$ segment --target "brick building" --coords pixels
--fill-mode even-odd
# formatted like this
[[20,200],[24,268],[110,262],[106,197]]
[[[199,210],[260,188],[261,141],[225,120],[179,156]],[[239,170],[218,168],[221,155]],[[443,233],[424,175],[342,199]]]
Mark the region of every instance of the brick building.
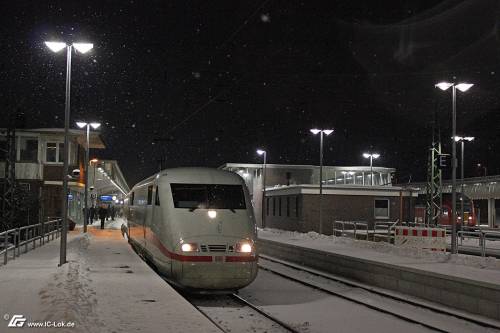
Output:
[[[398,219],[406,221],[414,221],[414,209],[416,194],[414,190],[393,186],[392,182],[393,168],[361,166],[323,166],[322,229],[324,233],[331,234],[333,221],[337,220],[350,221],[365,221],[371,224],[375,221],[394,221]],[[263,176],[263,164],[244,164],[228,163],[219,168],[237,173],[245,180],[250,192],[258,225],[262,227],[262,208],[264,208],[265,226],[275,228],[305,232],[319,230],[319,167],[310,165],[288,165],[266,164],[266,199],[262,202]]]

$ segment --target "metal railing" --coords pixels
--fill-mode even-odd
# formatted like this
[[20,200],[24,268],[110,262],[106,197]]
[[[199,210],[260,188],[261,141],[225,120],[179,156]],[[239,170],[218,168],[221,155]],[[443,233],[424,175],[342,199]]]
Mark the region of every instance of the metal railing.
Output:
[[365,221],[337,221],[339,220],[333,222],[333,235],[343,237],[351,234],[354,239],[357,239],[358,231],[361,231],[361,235],[365,236],[365,240],[369,240],[371,234],[373,240],[375,241],[375,238],[386,238],[387,242],[390,242],[393,237],[394,230],[395,226],[399,223],[399,220],[393,221],[375,221],[370,229],[369,223]]
[[41,245],[60,236],[61,230],[61,219],[48,220],[49,221],[21,227],[8,230],[0,233],[0,256],[3,255],[4,259],[4,265],[8,263],[10,251],[12,255],[11,259],[13,260],[21,255],[21,247],[24,247],[24,253],[28,252],[28,250],[30,244],[32,249],[36,248],[38,242],[40,247]]
[[[469,231],[461,230],[457,232],[457,234],[460,240],[460,245],[462,245],[464,238],[474,238],[478,239],[478,247],[480,248],[481,256],[484,257],[486,256],[486,243],[489,239],[489,241],[500,241],[500,231],[485,230],[484,232],[480,227],[480,231]],[[486,229],[491,229],[490,227]]]

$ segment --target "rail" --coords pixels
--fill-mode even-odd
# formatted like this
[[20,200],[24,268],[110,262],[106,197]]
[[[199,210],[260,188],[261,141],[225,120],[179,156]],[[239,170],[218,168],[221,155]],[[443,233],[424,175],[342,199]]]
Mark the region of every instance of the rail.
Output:
[[4,259],[4,265],[6,265],[9,259],[9,251],[12,255],[11,259],[13,260],[21,255],[21,247],[24,247],[24,253],[27,253],[29,245],[31,244],[32,249],[36,248],[38,242],[40,247],[41,245],[60,236],[61,230],[61,218],[40,223],[21,227],[8,230],[0,233],[0,256],[3,255]]

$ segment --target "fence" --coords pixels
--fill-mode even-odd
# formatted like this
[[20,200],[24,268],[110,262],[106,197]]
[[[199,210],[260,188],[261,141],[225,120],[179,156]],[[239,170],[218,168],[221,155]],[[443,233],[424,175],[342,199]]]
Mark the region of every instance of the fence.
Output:
[[496,231],[488,230],[492,228],[485,228],[486,230],[479,229],[479,230],[475,229],[469,230],[461,230],[457,232],[457,234],[462,244],[464,238],[475,238],[479,240],[478,245],[480,249],[481,254],[482,258],[486,256],[486,247],[487,249],[486,242],[489,241],[500,241],[500,232]]
[[25,226],[8,230],[0,233],[0,256],[4,255],[4,265],[8,263],[10,251],[12,255],[11,259],[13,260],[21,255],[21,247],[24,247],[24,253],[28,252],[29,244],[34,249],[37,245],[37,241],[41,247],[41,245],[60,236],[61,230],[61,219],[54,219],[46,222]]
[[374,222],[370,229],[368,222],[364,221],[333,221],[333,235],[342,237],[352,235],[354,239],[357,239],[357,235],[364,236],[365,240],[369,240],[371,235],[372,240],[379,239],[384,239],[388,242],[391,242],[394,232],[394,227],[399,223],[399,219],[395,221],[378,221]]

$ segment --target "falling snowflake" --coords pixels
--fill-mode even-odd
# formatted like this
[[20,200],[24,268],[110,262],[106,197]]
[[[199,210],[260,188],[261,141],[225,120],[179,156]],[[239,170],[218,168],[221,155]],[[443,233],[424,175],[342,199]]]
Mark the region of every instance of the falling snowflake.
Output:
[[268,13],[264,13],[260,15],[260,18],[262,22],[266,23],[270,22],[270,15]]

